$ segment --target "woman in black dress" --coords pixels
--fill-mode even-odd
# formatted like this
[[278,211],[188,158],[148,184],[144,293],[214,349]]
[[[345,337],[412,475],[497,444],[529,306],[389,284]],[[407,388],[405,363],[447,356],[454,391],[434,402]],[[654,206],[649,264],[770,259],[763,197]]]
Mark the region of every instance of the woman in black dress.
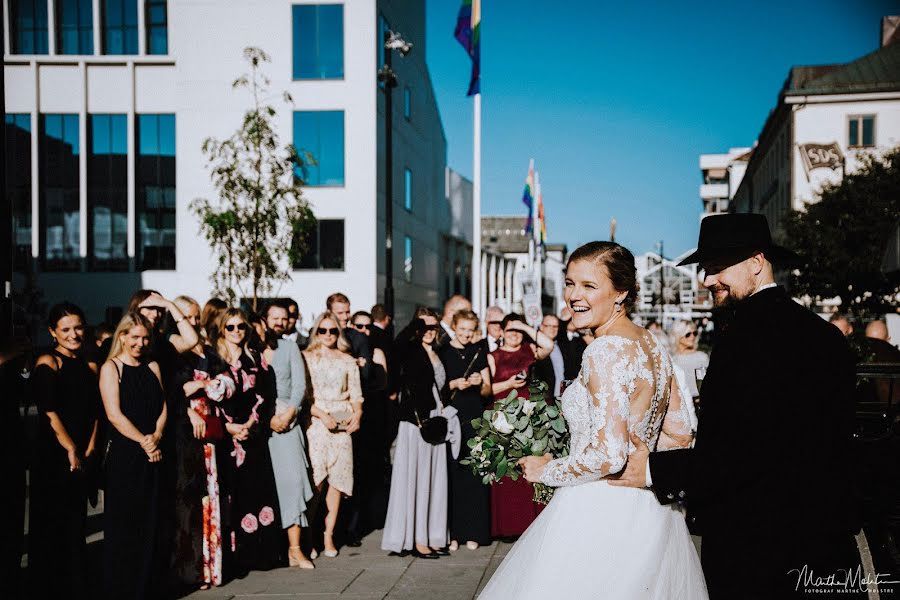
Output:
[[462,434],[461,451],[457,459],[449,458],[449,507],[450,551],[456,550],[461,542],[465,541],[469,549],[474,550],[482,544],[490,544],[490,488],[473,474],[470,467],[458,463],[469,455],[467,441],[476,435],[470,421],[481,416],[491,397],[491,384],[486,343],[470,343],[479,324],[477,315],[469,310],[462,310],[453,315],[452,326],[455,335],[452,341],[441,348],[439,354],[447,375],[444,393],[449,405],[457,408]]
[[276,390],[274,373],[261,355],[247,346],[250,335],[250,325],[244,312],[239,309],[229,308],[222,313],[216,328],[220,335],[215,344],[218,353],[229,366],[236,388],[234,394],[220,403],[226,422],[226,445],[230,445],[228,494],[228,525],[223,529],[226,536],[225,546],[232,552],[226,564],[238,578],[251,570],[266,570],[287,565],[286,555],[287,545],[280,523],[280,510],[268,443],[271,432],[271,421],[275,413]]
[[100,400],[96,376],[83,357],[85,321],[81,308],[69,303],[62,303],[50,308],[48,327],[55,344],[52,352],[39,357],[31,379],[36,403],[40,416],[35,459],[31,469],[29,547],[30,590],[34,597],[87,597],[89,589],[85,547],[88,486],[85,470],[95,451]]
[[165,561],[159,552],[160,466],[163,457],[160,445],[167,415],[159,364],[143,358],[150,342],[150,325],[139,313],[128,313],[121,320],[114,335],[110,356],[101,369],[100,386],[103,402],[111,428],[106,464],[104,552],[104,568],[106,595],[110,600],[156,598],[161,576],[160,563]]

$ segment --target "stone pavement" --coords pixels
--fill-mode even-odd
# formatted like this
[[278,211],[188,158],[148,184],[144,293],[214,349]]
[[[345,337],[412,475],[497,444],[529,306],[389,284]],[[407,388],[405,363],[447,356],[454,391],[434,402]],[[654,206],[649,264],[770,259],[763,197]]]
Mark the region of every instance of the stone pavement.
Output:
[[484,586],[510,548],[510,544],[500,542],[472,551],[463,546],[457,552],[437,560],[391,557],[380,548],[381,531],[376,531],[363,540],[363,545],[358,548],[343,547],[337,558],[318,557],[315,570],[303,570],[296,568],[284,568],[266,572],[254,572],[241,580],[235,580],[222,587],[196,592],[186,597],[192,600],[215,600],[259,598],[317,600],[333,599],[386,600],[472,600]]

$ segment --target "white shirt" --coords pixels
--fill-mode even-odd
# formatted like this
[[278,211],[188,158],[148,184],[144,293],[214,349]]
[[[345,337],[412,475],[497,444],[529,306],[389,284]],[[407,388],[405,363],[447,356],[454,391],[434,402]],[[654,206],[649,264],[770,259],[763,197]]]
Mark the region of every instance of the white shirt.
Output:
[[444,321],[440,321],[440,324],[444,331],[447,333],[451,340],[455,339],[455,333],[450,326],[445,323]]
[[500,338],[495,338],[490,335],[486,336],[490,352],[494,351],[498,348],[500,344]]

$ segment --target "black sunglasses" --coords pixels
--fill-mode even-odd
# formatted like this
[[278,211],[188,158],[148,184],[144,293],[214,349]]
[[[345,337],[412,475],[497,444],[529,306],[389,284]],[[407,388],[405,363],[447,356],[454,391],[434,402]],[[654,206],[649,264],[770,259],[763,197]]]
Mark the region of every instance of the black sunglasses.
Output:
[[247,331],[250,327],[245,323],[241,323],[236,325],[232,324],[225,325],[225,330],[232,333],[236,329],[240,331]]
[[329,334],[335,336],[339,334],[339,328],[324,328],[320,327],[316,329],[318,335],[324,335]]
[[489,321],[488,320],[487,325],[501,325],[502,323],[502,321]]
[[697,335],[696,332],[692,331],[685,333],[683,337],[687,338],[696,336]]
[[363,330],[370,330],[372,325],[368,324],[364,324],[354,323],[353,325],[356,329]]

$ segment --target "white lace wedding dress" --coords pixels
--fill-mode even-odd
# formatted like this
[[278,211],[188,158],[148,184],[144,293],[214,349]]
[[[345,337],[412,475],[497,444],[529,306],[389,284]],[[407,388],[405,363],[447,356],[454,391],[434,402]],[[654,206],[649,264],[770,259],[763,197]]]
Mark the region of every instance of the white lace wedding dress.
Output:
[[541,479],[546,485],[559,486],[551,502],[512,548],[483,591],[480,600],[567,599],[611,599],[705,600],[708,596],[698,556],[687,529],[683,512],[675,505],[661,506],[650,490],[608,486],[605,476],[621,471],[632,448],[628,432],[634,432],[655,451],[687,446],[691,440],[689,413],[673,371],[671,357],[648,332],[636,341],[614,335],[597,338],[584,352],[580,376],[562,396],[562,409],[571,435],[570,456],[549,462]]

